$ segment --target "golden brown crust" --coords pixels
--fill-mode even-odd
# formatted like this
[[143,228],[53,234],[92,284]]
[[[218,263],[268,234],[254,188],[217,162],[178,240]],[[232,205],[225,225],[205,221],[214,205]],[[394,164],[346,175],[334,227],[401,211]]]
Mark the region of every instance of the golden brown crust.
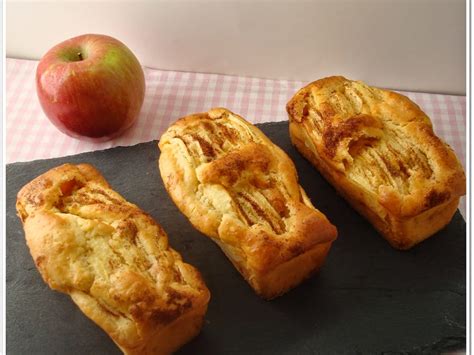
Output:
[[70,295],[83,312],[109,334],[116,344],[127,354],[167,354],[174,351],[199,332],[210,295],[198,271],[190,265],[183,262],[180,255],[169,247],[167,235],[152,218],[111,189],[107,182],[95,168],[86,164],[74,165],[66,164],[50,170],[23,187],[17,196],[17,212],[23,223],[27,243],[34,261],[44,280],[51,288]]
[[339,76],[325,78],[314,82],[299,90],[287,105],[290,122],[290,136],[294,145],[356,209],[370,221],[395,248],[407,249],[430,236],[447,224],[455,213],[459,197],[465,194],[465,176],[462,167],[451,148],[434,134],[430,120],[418,106],[405,96],[386,90],[370,87],[360,81],[351,81]]
[[315,209],[298,183],[297,173],[293,164],[286,154],[269,140],[262,132],[239,116],[223,108],[215,108],[206,113],[195,114],[180,119],[162,135],[159,145],[161,152],[159,167],[166,189],[178,207],[190,220],[196,228],[216,241],[253,288],[264,298],[273,298],[287,291],[320,267],[336,235],[336,230],[321,212]]

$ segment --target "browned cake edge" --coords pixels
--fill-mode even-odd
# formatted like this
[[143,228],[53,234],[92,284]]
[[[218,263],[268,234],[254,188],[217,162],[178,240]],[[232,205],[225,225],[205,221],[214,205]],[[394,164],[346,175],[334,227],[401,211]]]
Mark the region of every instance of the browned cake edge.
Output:
[[217,240],[214,240],[220,247],[227,257],[260,297],[267,300],[270,300],[282,295],[298,285],[320,270],[331,247],[332,241],[317,245],[292,259],[280,264],[273,269],[265,273],[249,275],[248,270],[243,268],[241,264],[237,263],[232,251],[227,245]]
[[[208,302],[197,304],[187,312],[154,334],[147,343],[140,347],[131,348],[119,343],[111,336],[116,345],[121,349],[124,354],[131,355],[140,355],[144,354],[157,355],[167,355],[176,351],[195,337],[200,333],[206,312],[207,312]],[[100,313],[104,310],[89,299],[87,295],[75,293],[70,295],[72,299],[85,315],[100,326],[105,330],[98,320],[106,316]]]

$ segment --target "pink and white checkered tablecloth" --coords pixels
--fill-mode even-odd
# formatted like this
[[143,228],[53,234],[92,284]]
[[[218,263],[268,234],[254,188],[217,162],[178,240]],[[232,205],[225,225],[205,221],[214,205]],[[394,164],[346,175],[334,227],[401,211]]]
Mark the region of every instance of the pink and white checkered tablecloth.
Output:
[[[7,163],[57,157],[104,149],[116,146],[127,146],[158,139],[165,129],[178,118],[190,113],[206,111],[211,107],[222,106],[245,117],[253,123],[281,121],[287,120],[285,104],[298,89],[306,84],[302,81],[274,80],[211,74],[166,71],[144,68],[147,88],[142,111],[136,124],[122,136],[111,141],[102,143],[90,143],[71,138],[61,133],[51,124],[42,111],[35,90],[35,73],[37,62],[33,61],[6,58],[6,145]],[[423,93],[403,92],[420,106],[431,117],[436,133],[446,141],[456,152],[464,167],[466,146],[466,97]],[[463,198],[460,208],[464,216],[465,202]]]

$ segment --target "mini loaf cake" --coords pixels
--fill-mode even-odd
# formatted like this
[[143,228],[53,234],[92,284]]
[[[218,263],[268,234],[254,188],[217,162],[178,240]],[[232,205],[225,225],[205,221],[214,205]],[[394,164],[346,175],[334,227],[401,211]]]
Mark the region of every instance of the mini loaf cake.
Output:
[[175,203],[197,229],[211,238],[216,242],[243,276],[262,298],[271,299],[286,292],[320,268],[337,234],[336,229],[321,212],[315,209],[299,184],[295,167],[287,155],[275,145],[258,129],[239,116],[223,108],[215,108],[206,113],[194,114],[180,119],[163,134],[159,143],[160,150],[159,169],[166,188]]
[[181,256],[168,246],[168,238],[160,226],[148,215],[113,191],[97,170],[86,164],[76,165],[66,164],[50,170],[24,186],[18,194],[17,209],[25,230],[26,240],[35,263],[44,280],[52,289],[68,294],[81,310],[107,333],[125,354],[169,354],[194,337],[200,330],[210,296],[209,292],[196,269],[182,261]]
[[462,167],[451,148],[434,134],[431,122],[425,113],[407,97],[391,91],[371,87],[359,81],[354,81],[339,76],[325,78],[314,82],[299,90],[287,104],[290,126],[290,137],[295,146],[346,199],[357,211],[368,219],[394,248],[407,249],[429,237],[449,223],[457,208],[460,196],[465,195],[465,177]]

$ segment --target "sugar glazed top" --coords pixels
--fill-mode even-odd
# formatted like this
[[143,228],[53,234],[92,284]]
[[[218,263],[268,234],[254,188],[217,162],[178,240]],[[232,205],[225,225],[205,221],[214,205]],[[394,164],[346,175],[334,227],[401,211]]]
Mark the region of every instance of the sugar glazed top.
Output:
[[320,158],[328,165],[366,191],[379,196],[379,202],[394,215],[410,217],[457,197],[465,194],[465,176],[462,167],[451,148],[434,134],[430,119],[416,104],[406,97],[394,92],[371,87],[359,81],[351,81],[341,77],[329,77],[309,84],[298,92],[287,105],[287,110],[291,119],[303,124],[310,135]]
[[260,130],[237,115],[225,109],[215,108],[206,113],[191,115],[178,120],[160,139],[160,168],[165,186],[180,209],[199,230],[213,238],[232,247],[246,265],[263,272],[303,252],[312,246],[335,239],[336,230],[319,211],[315,209],[299,184],[295,167],[286,154],[269,140]]
[[191,266],[183,262],[180,255],[169,247],[167,235],[154,220],[135,205],[128,202],[111,188],[97,170],[86,164],[74,165],[66,164],[49,171],[32,181],[19,192],[17,202],[17,211],[24,225],[27,242],[36,265],[44,280],[52,288],[70,295],[76,304],[92,319],[111,335],[117,343],[128,348],[137,346],[157,330],[172,322],[200,302],[208,302],[209,293],[198,272]]

